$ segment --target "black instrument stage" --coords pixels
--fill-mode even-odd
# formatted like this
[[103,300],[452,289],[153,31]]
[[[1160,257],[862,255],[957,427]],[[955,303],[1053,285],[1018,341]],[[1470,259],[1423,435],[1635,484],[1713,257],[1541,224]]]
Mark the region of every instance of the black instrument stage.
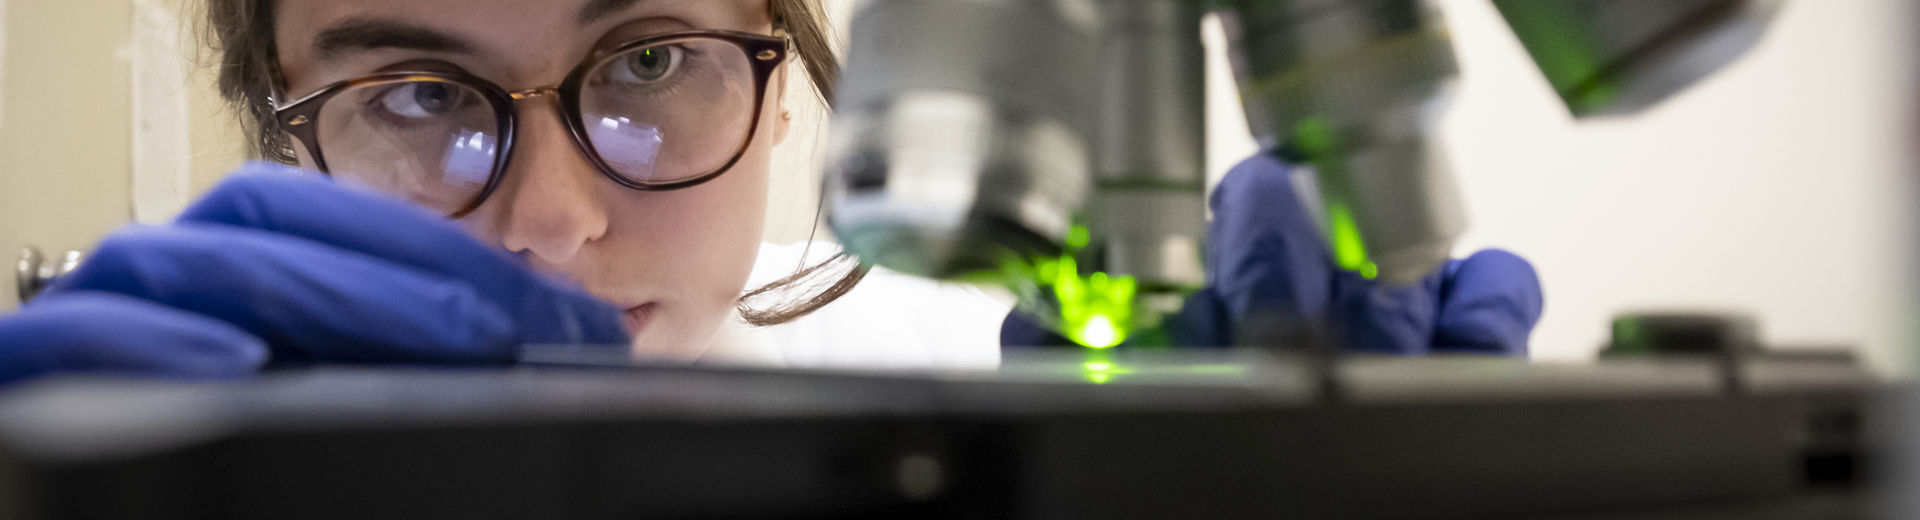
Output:
[[276,372],[254,380],[213,385],[64,377],[0,393],[0,518],[645,518],[676,517],[1248,518],[1846,518],[1876,514],[1868,484],[1888,390],[1851,363],[1822,360],[1649,359],[1562,366],[1490,359],[1346,359],[1330,371],[1253,351],[1132,352],[1090,361],[1076,352],[1011,352],[999,371],[901,373],[739,370],[620,365],[559,348],[526,356],[531,364],[505,369],[321,368]]

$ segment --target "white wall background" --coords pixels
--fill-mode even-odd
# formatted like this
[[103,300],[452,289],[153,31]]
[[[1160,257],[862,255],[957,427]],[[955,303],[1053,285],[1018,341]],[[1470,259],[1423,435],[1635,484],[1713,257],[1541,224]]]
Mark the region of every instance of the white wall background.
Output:
[[[1545,316],[1532,338],[1535,360],[1589,360],[1605,340],[1610,317],[1634,309],[1720,309],[1755,313],[1767,341],[1777,344],[1859,347],[1881,369],[1895,367],[1907,340],[1901,329],[1911,314],[1908,249],[1915,234],[1907,151],[1912,143],[1908,77],[1913,59],[1909,5],[1899,0],[1788,1],[1755,51],[1683,94],[1633,118],[1577,123],[1571,120],[1487,0],[1438,0],[1454,34],[1463,73],[1455,103],[1442,122],[1442,134],[1461,182],[1472,223],[1459,252],[1497,246],[1516,251],[1537,264],[1548,296]],[[818,138],[805,130],[824,127],[819,106],[797,102],[794,140],[778,151],[768,224],[769,241],[805,240],[817,206]],[[1209,168],[1215,178],[1254,149],[1217,45],[1210,51]],[[842,27],[855,0],[828,0]]]
[[1914,190],[1907,154],[1914,141],[1909,73],[1914,55],[1910,3],[1897,0],[1788,1],[1754,52],[1673,100],[1628,120],[1575,123],[1565,114],[1488,1],[1449,0],[1441,3],[1454,31],[1463,71],[1460,95],[1443,125],[1473,220],[1461,249],[1499,245],[1521,253],[1539,266],[1547,293],[1547,312],[1533,339],[1535,359],[1585,359],[1604,341],[1608,317],[1619,311],[1642,308],[1703,308],[1748,311],[1758,315],[1765,340],[1778,344],[1856,345],[1881,368],[1892,368],[1908,343],[1900,329],[1908,324]]

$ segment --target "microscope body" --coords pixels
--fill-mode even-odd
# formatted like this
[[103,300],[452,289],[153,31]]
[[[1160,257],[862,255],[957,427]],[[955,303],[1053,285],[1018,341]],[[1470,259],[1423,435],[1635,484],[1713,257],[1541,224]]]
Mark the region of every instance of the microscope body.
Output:
[[[1422,0],[869,0],[854,15],[846,72],[839,89],[823,190],[830,226],[847,249],[865,262],[920,276],[994,283],[1013,288],[1028,316],[1086,346],[1105,347],[1127,340],[1130,332],[1150,329],[1205,281],[1204,79],[1199,23],[1208,11],[1221,16],[1250,127],[1264,148],[1309,171],[1301,195],[1337,267],[1390,285],[1415,283],[1444,264],[1467,221],[1456,187],[1433,141],[1433,125],[1457,70],[1449,37],[1436,13]],[[1575,115],[1627,112],[1648,106],[1715,70],[1751,46],[1772,9],[1766,0],[1495,0],[1497,6]]]
[[[1204,284],[1205,181],[1204,76],[1199,21],[1212,5],[1190,0],[875,0],[857,12],[831,143],[825,189],[831,226],[849,250],[872,263],[912,274],[945,279],[985,279],[1014,288],[1029,314],[1084,345],[1116,342],[1178,310],[1186,295]],[[1235,54],[1250,90],[1248,112],[1265,142],[1285,148],[1299,128],[1314,127],[1320,147],[1299,158],[1316,169],[1320,218],[1342,267],[1372,275],[1383,261],[1390,281],[1413,281],[1439,264],[1464,224],[1451,184],[1427,157],[1420,111],[1453,69],[1444,41],[1414,0],[1352,4],[1336,1],[1245,2],[1223,6],[1242,36]],[[1417,33],[1422,67],[1396,61],[1404,33]],[[1374,60],[1359,70],[1336,65],[1357,53]],[[1115,327],[1107,334],[1089,318]]]
[[1081,343],[1106,347],[1125,339],[1128,331],[1150,327],[1158,315],[1178,310],[1184,296],[1204,283],[1201,254],[1205,226],[1203,56],[1198,31],[1203,6],[1182,0],[883,0],[867,4],[854,18],[846,79],[840,89],[825,186],[830,224],[849,251],[872,263],[920,276],[984,280],[1014,288],[1029,314]]

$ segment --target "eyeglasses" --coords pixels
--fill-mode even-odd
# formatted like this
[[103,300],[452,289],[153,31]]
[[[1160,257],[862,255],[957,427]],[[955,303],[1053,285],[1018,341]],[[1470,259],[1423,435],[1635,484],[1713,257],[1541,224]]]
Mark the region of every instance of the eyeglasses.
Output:
[[410,199],[456,218],[472,212],[497,188],[512,154],[516,126],[514,101],[552,95],[577,146],[608,179],[635,190],[673,190],[697,185],[719,176],[741,159],[755,134],[769,77],[787,57],[787,38],[729,31],[697,31],[668,34],[622,43],[594,51],[558,85],[510,92],[491,82],[465,72],[415,71],[387,72],[334,83],[275,110],[279,127],[301,141],[320,171]]

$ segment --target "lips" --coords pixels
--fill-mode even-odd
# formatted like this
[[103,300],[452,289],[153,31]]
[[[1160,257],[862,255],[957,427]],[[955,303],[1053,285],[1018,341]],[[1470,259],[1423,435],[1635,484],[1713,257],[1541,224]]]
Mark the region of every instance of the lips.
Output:
[[652,318],[657,307],[656,303],[650,302],[626,309],[622,316],[624,324],[632,336],[638,336],[645,328]]

